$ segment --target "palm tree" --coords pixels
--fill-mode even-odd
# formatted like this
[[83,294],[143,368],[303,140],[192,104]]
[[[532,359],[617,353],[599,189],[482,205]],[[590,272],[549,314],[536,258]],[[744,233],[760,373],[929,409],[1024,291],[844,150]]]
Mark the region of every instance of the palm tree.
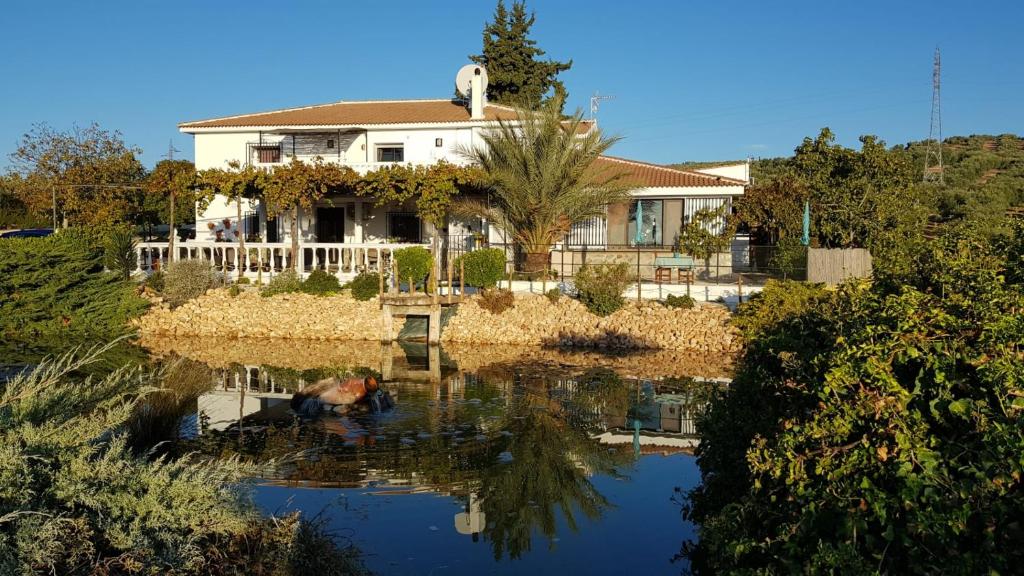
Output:
[[583,120],[581,111],[566,120],[560,113],[560,103],[554,99],[537,111],[519,110],[516,121],[499,120],[496,128],[483,134],[481,146],[460,149],[462,155],[482,168],[490,188],[490,203],[465,199],[457,203],[454,210],[464,214],[484,217],[501,229],[526,255],[525,272],[539,272],[547,269],[551,246],[568,232],[573,224],[603,214],[607,205],[627,200],[629,187],[622,182],[626,174],[598,167],[594,162],[620,138],[603,136],[596,127],[582,135],[577,134]]

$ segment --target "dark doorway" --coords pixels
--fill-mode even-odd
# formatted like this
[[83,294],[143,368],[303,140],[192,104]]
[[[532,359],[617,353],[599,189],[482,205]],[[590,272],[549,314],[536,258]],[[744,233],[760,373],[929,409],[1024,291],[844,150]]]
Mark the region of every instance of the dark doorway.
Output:
[[316,238],[318,242],[340,243],[344,242],[345,230],[345,211],[344,207],[321,207],[317,208],[316,219],[316,229],[317,231]]
[[388,238],[396,242],[405,243],[417,243],[421,242],[421,222],[416,213],[394,212],[387,213],[388,234]]

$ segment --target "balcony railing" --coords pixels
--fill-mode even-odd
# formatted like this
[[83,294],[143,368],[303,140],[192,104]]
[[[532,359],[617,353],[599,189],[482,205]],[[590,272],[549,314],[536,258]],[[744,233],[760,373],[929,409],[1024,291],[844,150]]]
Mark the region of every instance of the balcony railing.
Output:
[[[290,268],[294,259],[297,273],[303,278],[314,270],[324,270],[345,282],[361,272],[377,272],[388,269],[394,250],[423,244],[389,243],[300,243],[298,253],[293,256],[291,243],[246,242],[244,253],[235,242],[188,241],[174,243],[174,260],[204,259],[229,279],[235,279],[240,269],[251,275],[262,273],[270,277]],[[171,259],[167,242],[143,242],[138,244],[137,250],[139,269],[144,275],[165,268]]]

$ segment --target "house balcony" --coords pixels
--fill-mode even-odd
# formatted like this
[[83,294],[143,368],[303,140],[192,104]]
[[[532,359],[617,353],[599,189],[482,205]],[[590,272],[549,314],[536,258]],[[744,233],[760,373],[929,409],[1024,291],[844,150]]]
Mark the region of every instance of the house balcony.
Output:
[[[214,269],[222,273],[230,280],[236,279],[241,271],[250,276],[261,274],[266,275],[266,280],[292,267],[293,261],[298,275],[303,279],[315,270],[323,270],[337,277],[340,282],[346,282],[363,272],[379,273],[390,268],[394,251],[404,248],[428,245],[415,243],[337,243],[301,242],[297,253],[293,255],[291,242],[246,242],[244,251],[234,242],[222,242],[189,240],[175,243],[173,253],[174,260],[201,259],[209,261]],[[147,275],[165,268],[171,259],[168,242],[140,242],[136,249],[140,273]]]

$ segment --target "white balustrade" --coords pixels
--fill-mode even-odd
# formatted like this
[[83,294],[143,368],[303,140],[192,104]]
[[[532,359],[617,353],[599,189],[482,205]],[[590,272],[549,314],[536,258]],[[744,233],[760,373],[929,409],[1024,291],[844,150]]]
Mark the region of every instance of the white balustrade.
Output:
[[[174,260],[197,259],[209,260],[214,268],[232,280],[236,278],[242,268],[247,276],[261,273],[269,278],[291,267],[293,257],[291,243],[245,242],[245,251],[241,251],[236,242],[191,241],[176,242],[174,246]],[[296,261],[298,274],[303,278],[316,269],[324,270],[346,282],[361,272],[380,272],[382,263],[387,271],[393,250],[424,244],[386,243],[300,243]],[[140,242],[137,248],[139,269],[144,275],[148,275],[167,266],[169,262],[168,242]]]

